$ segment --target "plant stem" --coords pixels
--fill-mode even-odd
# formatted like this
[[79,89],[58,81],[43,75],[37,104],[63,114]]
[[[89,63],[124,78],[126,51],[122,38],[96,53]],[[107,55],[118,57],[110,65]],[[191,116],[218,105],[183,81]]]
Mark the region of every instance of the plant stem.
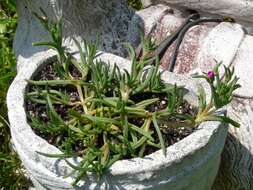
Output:
[[82,88],[80,85],[76,85],[77,90],[80,100],[81,101],[84,113],[87,114],[88,112],[87,106],[86,105],[86,101],[85,101],[83,93]]

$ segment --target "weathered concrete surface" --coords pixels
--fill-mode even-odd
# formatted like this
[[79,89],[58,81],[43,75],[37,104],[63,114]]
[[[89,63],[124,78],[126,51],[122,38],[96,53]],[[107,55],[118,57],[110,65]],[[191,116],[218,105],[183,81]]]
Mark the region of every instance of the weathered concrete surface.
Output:
[[[100,35],[101,43],[100,51],[101,50],[105,51],[123,56],[125,53],[122,43],[128,41],[129,36],[128,31],[129,22],[134,14],[133,10],[129,9],[125,0],[106,0],[106,4],[104,0],[95,0],[91,1],[85,0],[74,1],[48,0],[19,0],[17,3],[17,11],[19,16],[19,20],[14,43],[14,47],[15,53],[18,57],[17,65],[18,69],[22,66],[21,62],[25,62],[34,55],[45,50],[45,47],[32,47],[33,42],[49,40],[49,36],[33,13],[33,12],[37,12],[40,16],[41,14],[40,8],[44,10],[50,20],[54,20],[58,19],[62,16],[64,19],[64,28],[63,32],[64,36],[64,43],[67,47],[72,44],[71,38],[84,39],[94,41],[98,35]],[[139,35],[137,32],[133,35]]]
[[[253,97],[253,89],[250,78],[252,78],[253,68],[250,63],[253,61],[253,37],[245,33],[241,25],[234,23],[225,22],[221,23],[207,23],[192,27],[186,34],[179,49],[176,66],[174,72],[181,74],[191,73],[197,70],[207,71],[219,62],[221,62],[227,66],[234,66],[236,74],[240,78],[239,82],[243,86],[235,93],[239,95],[244,95],[249,97]],[[164,9],[164,6],[161,5],[157,6],[150,6],[147,10],[137,13],[142,18],[148,17],[152,12],[161,17],[152,20],[152,22],[143,22],[147,31],[146,34],[152,36],[158,44],[166,37],[172,34],[183,22],[185,18],[176,17],[170,12],[171,8]],[[175,42],[171,47],[169,47],[161,61],[162,66],[166,69],[169,65],[175,46]],[[160,6],[160,14],[157,13]],[[248,72],[247,76],[244,72]]]
[[237,90],[238,97],[234,100],[228,108],[228,113],[231,117],[236,118],[241,125],[239,129],[234,128],[230,128],[229,134],[226,142],[225,149],[223,153],[220,171],[215,184],[215,190],[237,190],[242,189],[249,190],[253,189],[253,172],[252,168],[253,164],[253,144],[252,140],[253,136],[253,89],[252,84],[253,80],[253,76],[252,74],[253,68],[252,64],[253,60],[252,48],[249,48],[253,42],[253,36],[246,36],[242,42],[233,62],[235,69],[236,75],[240,77],[240,84],[243,85],[241,89]]
[[226,141],[225,148],[222,154],[222,158],[220,170],[219,172],[212,190],[241,190],[239,189],[249,190],[253,189],[253,175],[252,171],[253,161],[253,146],[252,142],[253,132],[253,103],[252,99],[246,99],[236,98],[231,104],[228,108],[228,112],[231,117],[235,118],[241,124],[241,128],[236,128],[230,127],[228,136]]
[[207,13],[216,15],[229,16],[233,18],[239,22],[243,25],[247,27],[249,32],[253,33],[253,0],[210,0],[212,1],[204,0],[142,0],[144,6],[150,6],[151,4],[155,5],[156,4],[164,4],[174,8],[181,9],[190,9],[199,11],[201,13],[205,14]]

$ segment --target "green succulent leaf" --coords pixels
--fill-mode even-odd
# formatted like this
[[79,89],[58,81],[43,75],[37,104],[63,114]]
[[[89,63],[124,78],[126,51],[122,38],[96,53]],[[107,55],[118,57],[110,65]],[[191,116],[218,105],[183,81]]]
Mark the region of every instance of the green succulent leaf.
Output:
[[152,117],[153,123],[159,139],[160,143],[164,156],[166,156],[166,150],[163,137],[162,138],[162,134],[161,131],[157,122],[156,115],[156,113],[154,113]]

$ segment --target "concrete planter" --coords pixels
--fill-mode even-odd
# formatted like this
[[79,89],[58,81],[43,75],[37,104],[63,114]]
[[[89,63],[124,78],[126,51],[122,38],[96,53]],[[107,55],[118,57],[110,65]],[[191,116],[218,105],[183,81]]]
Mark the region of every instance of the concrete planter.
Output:
[[[24,95],[27,85],[26,79],[31,79],[44,64],[51,61],[55,58],[50,52],[41,56],[39,56],[26,68],[21,69],[10,87],[7,99],[9,119],[11,127],[12,139],[15,147],[35,186],[38,190],[47,189],[57,190],[68,189],[109,189],[132,190],[136,189],[173,190],[209,190],[211,188],[219,167],[221,153],[224,146],[225,140],[227,133],[227,127],[218,122],[206,122],[200,125],[197,131],[175,144],[167,148],[167,157],[164,157],[161,150],[155,152],[143,158],[137,158],[126,160],[117,161],[99,183],[96,182],[96,178],[90,173],[75,187],[71,187],[72,177],[63,177],[73,170],[62,160],[42,156],[36,153],[36,151],[45,152],[54,154],[61,153],[59,149],[49,144],[43,139],[36,135],[26,121],[26,115],[24,107]],[[197,81],[167,72],[164,72],[162,77],[167,82],[183,85],[192,92],[196,92]],[[109,60],[116,63],[122,68],[129,69],[129,61],[111,54],[103,54],[100,58]],[[189,92],[190,100],[195,98]],[[79,160],[69,159],[73,163]]]

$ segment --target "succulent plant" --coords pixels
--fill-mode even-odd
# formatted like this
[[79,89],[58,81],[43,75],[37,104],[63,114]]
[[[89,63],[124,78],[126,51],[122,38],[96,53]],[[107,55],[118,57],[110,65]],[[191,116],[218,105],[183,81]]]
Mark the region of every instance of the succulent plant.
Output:
[[[60,158],[65,160],[77,175],[74,185],[88,172],[95,172],[99,178],[115,161],[126,158],[142,157],[147,153],[147,149],[157,150],[162,149],[166,157],[164,133],[158,122],[163,120],[167,123],[166,127],[177,128],[188,126],[194,128],[204,121],[215,120],[232,124],[236,127],[240,126],[235,121],[216,111],[230,102],[232,97],[232,92],[239,87],[237,77],[233,78],[233,71],[225,67],[225,78],[220,78],[217,67],[210,73],[198,76],[207,80],[212,90],[212,96],[210,101],[207,105],[203,88],[200,89],[199,102],[199,107],[190,112],[178,111],[183,109],[186,103],[183,98],[184,88],[175,84],[168,84],[162,81],[159,66],[159,59],[148,56],[154,47],[152,39],[142,39],[142,56],[138,59],[132,46],[127,45],[132,65],[130,71],[122,70],[118,66],[105,63],[97,58],[99,41],[80,44],[77,40],[73,39],[80,53],[80,60],[75,59],[62,42],[62,19],[56,23],[50,22],[45,16],[41,17],[37,16],[48,31],[52,38],[51,42],[38,42],[33,45],[44,45],[54,49],[58,52],[58,58],[52,65],[58,79],[50,80],[28,80],[29,90],[26,95],[28,105],[41,106],[46,110],[44,119],[38,115],[28,111],[28,118],[33,129],[61,149],[63,153],[55,155],[39,152],[41,155]],[[77,166],[70,162],[66,158],[79,156],[83,158]],[[161,101],[165,101],[165,105],[159,106]],[[64,114],[58,111],[63,108]]]

